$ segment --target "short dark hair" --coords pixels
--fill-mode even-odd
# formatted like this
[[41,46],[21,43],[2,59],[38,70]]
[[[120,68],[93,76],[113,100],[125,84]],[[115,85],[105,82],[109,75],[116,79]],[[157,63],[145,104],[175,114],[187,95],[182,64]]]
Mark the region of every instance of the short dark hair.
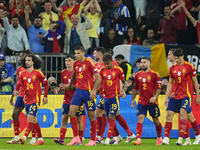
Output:
[[119,54],[116,56],[115,55],[115,59],[125,59],[125,57],[123,55]]
[[114,28],[110,28],[108,31],[109,34],[110,31],[114,31],[114,32],[116,36],[116,32]]
[[22,62],[22,67],[26,68],[26,66],[25,61],[27,57],[31,57],[33,62],[34,62],[34,66],[33,64],[34,69],[40,69],[43,65],[43,60],[40,58],[39,58],[33,54],[30,54],[26,56]]
[[68,55],[67,54],[66,59],[70,58],[74,60],[76,60],[76,57],[73,55]]
[[110,48],[106,48],[105,53],[108,53],[112,55],[113,56],[114,55],[114,51]]
[[141,58],[138,58],[136,61],[136,63],[141,63]]
[[103,47],[97,47],[93,49],[97,51],[98,52],[102,52],[100,53],[105,54],[105,48]]
[[149,61],[150,63],[151,61],[152,60],[148,57],[142,57],[142,59],[145,59]]
[[38,16],[37,15],[34,19],[34,20],[37,19],[41,19],[42,21],[42,17]]
[[77,46],[76,46],[74,50],[82,50],[80,51],[85,52],[85,50],[83,46],[79,45]]
[[15,18],[17,18],[19,21],[19,17],[16,15],[14,15],[11,19],[11,20]]
[[173,51],[174,58],[176,56],[177,57],[184,56],[183,50],[180,48],[178,48]]
[[103,55],[103,62],[113,61],[112,60],[112,55],[108,53],[107,53]]
[[52,4],[50,0],[45,0],[44,3],[44,4],[47,3],[51,3]]
[[29,50],[25,50],[20,53],[24,54],[28,54],[26,55],[33,54],[33,52]]

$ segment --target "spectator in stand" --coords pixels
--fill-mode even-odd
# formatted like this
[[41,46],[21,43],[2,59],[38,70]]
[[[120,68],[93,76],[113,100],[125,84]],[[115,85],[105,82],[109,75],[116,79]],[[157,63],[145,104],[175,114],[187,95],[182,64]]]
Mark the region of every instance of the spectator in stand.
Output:
[[0,8],[1,8],[5,9],[3,10],[9,12],[10,10],[8,5],[7,5],[5,0],[0,0]]
[[198,42],[200,46],[200,22],[199,22],[193,18],[189,11],[187,9],[185,5],[185,3],[183,0],[180,4],[182,7],[186,15],[190,20],[195,28],[196,28],[198,36]]
[[52,5],[51,1],[47,0],[43,2],[45,3],[44,4],[45,12],[40,13],[40,17],[42,18],[42,28],[46,30],[47,32],[48,30],[52,20],[57,20],[55,21],[59,20],[59,19],[58,15],[51,10],[52,9]]
[[66,0],[68,4],[68,6],[59,7],[59,8],[57,7],[55,1],[57,0],[51,0],[53,4],[53,7],[54,11],[58,12],[59,14],[60,12],[60,20],[66,23],[66,30],[71,27],[72,27],[73,23],[71,22],[71,18],[73,14],[75,14],[79,17],[77,18],[81,18],[81,14],[84,7],[85,7],[89,0],[83,0],[81,4],[76,4],[76,0]]
[[123,55],[119,54],[116,56],[115,55],[115,59],[117,63],[123,70],[126,82],[128,80],[131,74],[132,68],[130,64],[130,62],[129,64],[126,60],[125,62],[125,57]]
[[7,33],[8,45],[7,55],[11,55],[15,53],[19,53],[23,51],[23,50],[27,50],[30,49],[28,39],[25,31],[21,26],[19,23],[19,19],[18,18],[14,16],[11,20],[11,26],[10,24],[7,17],[7,13],[5,10],[4,15],[3,22]]
[[164,18],[160,20],[158,28],[158,31],[157,32],[160,37],[160,43],[169,44],[176,44],[177,42],[177,36],[176,32],[178,28],[178,22],[176,18],[170,15],[171,13],[171,11],[170,6],[165,6],[164,9]]
[[[92,28],[93,26],[93,25],[89,18],[83,13],[82,16],[85,20],[85,22],[81,23],[79,23],[79,20],[78,15],[74,14],[71,17],[71,21],[73,25],[73,26],[67,29],[65,37],[64,53],[68,53],[68,54],[72,55],[76,54],[74,52],[74,48],[79,45],[81,45],[83,46],[85,50],[90,48],[90,43],[89,38],[87,32],[87,30]],[[86,52],[85,54],[87,54]]]
[[126,38],[123,40],[122,44],[128,44],[137,45],[141,45],[140,39],[135,37],[133,28],[129,28],[127,32]]
[[114,4],[115,8],[113,12],[113,18],[114,28],[116,32],[116,36],[122,41],[124,38],[124,36],[127,31],[129,24],[130,26],[131,20],[128,8],[124,5],[123,6],[122,0],[112,0],[112,1]]
[[[61,39],[61,37],[62,39],[61,34],[64,32],[66,24],[64,22],[57,20],[59,21],[52,21],[50,24],[49,30],[45,33],[43,38],[46,40],[46,47],[45,52],[50,53],[61,53],[63,49],[61,46],[61,41],[62,43]],[[61,24],[61,28],[59,27]]]
[[[100,29],[100,25],[102,17],[102,12],[97,0],[91,0],[90,3],[88,3],[84,9],[84,12],[86,15],[91,21],[93,25],[93,27],[91,29],[87,30],[88,35],[90,40],[91,50],[91,54],[93,54],[93,51],[95,47],[99,47],[99,39]],[[94,40],[96,45],[94,47],[93,43],[93,39]],[[88,14],[88,10],[90,7],[90,11]],[[86,55],[88,52],[88,50],[86,50]]]
[[45,44],[43,38],[43,36],[46,31],[41,27],[42,25],[42,18],[38,16],[37,18],[36,16],[33,23],[33,25],[29,19],[29,13],[31,13],[32,12],[30,7],[31,6],[27,5],[24,12],[25,12],[25,19],[26,25],[28,29],[28,35],[29,39],[30,49],[33,53],[44,53],[45,51]]
[[12,80],[14,76],[14,67],[10,64],[6,63],[5,53],[4,55],[4,53],[0,53],[0,94],[12,94]]
[[141,42],[141,44],[146,37],[146,33],[144,29],[145,27],[145,17],[143,17],[139,16],[137,19],[137,25],[136,25],[132,28],[134,29],[136,38],[139,38]]
[[112,49],[116,46],[122,44],[121,40],[120,40],[116,37],[115,30],[114,29],[110,29],[108,32],[108,36],[105,38],[104,42],[100,43],[103,45],[100,45],[106,49],[107,48],[111,48]]
[[[184,45],[182,44],[187,44],[188,40],[188,36],[187,23],[187,17],[183,9],[180,4],[182,0],[177,0],[177,3],[175,3],[172,5],[171,6],[171,15],[175,15],[173,16],[177,19],[178,23],[177,38],[177,43],[181,44]],[[191,6],[190,5],[186,5],[187,9],[190,10],[191,8]]]
[[159,40],[157,40],[154,32],[152,29],[149,29],[147,32],[147,38],[143,41],[142,45],[154,45],[159,43]]
[[[0,31],[2,31],[4,30],[4,33],[2,39],[1,38],[2,34],[0,37],[1,44],[0,45],[0,50],[3,54],[4,53],[7,51],[7,34],[6,34],[3,22],[4,14],[5,9],[1,7],[0,8],[0,22],[1,28],[0,26]],[[1,33],[3,32],[0,32]]]

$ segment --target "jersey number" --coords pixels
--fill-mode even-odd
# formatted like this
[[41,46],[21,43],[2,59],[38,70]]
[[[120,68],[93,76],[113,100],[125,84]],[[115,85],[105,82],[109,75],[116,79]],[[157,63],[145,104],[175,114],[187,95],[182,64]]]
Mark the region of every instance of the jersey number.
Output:
[[112,80],[107,80],[107,85],[110,86],[112,85]]
[[33,89],[33,84],[31,83],[32,84],[27,84],[27,90]]
[[143,86],[143,90],[146,90],[146,84],[144,82]]
[[185,100],[184,106],[181,107],[185,108],[186,108],[186,107],[188,104],[188,100]]
[[181,77],[178,77],[178,83],[181,83]]
[[83,78],[82,72],[79,73],[79,78]]

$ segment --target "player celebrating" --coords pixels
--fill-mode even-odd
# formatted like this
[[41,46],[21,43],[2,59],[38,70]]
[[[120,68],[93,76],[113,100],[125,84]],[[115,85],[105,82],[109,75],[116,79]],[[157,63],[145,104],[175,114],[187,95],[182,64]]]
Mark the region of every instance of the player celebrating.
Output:
[[[72,84],[74,81],[76,77],[77,81],[77,85],[76,86],[77,88],[71,102],[70,107],[70,111],[69,111],[71,126],[73,131],[74,137],[71,142],[66,145],[73,145],[80,142],[80,140],[78,136],[78,131],[77,124],[76,113],[80,106],[82,106],[84,102],[85,104],[87,109],[88,115],[90,122],[90,130],[91,140],[84,146],[91,146],[95,145],[96,127],[95,113],[96,105],[96,96],[97,88],[99,81],[99,76],[98,71],[95,67],[94,62],[89,59],[84,57],[85,51],[83,47],[81,46],[76,46],[75,49],[75,55],[77,59],[77,61],[75,61],[73,66],[74,70],[72,74],[71,81],[70,81],[68,89],[71,89]],[[94,77],[95,79],[95,85],[94,82]]]
[[[111,136],[113,134],[113,130],[116,125],[115,124],[115,118],[119,109],[119,101],[120,87],[119,83],[120,84],[119,80],[121,80],[123,83],[125,85],[125,81],[124,76],[123,70],[119,67],[113,65],[112,59],[112,55],[108,54],[104,54],[103,59],[103,60],[105,67],[103,67],[100,69],[100,73],[99,73],[101,78],[100,85],[102,84],[103,89],[104,93],[103,92],[104,102],[104,108],[107,116],[109,120],[109,127],[107,135],[107,137],[104,143],[105,145],[109,145]],[[126,87],[126,86],[124,86],[124,88],[122,92],[121,90],[121,94],[123,93]]]
[[[59,84],[60,88],[65,90],[64,96],[62,110],[63,108],[62,115],[62,121],[60,131],[60,139],[56,138],[54,138],[54,142],[57,143],[61,144],[59,145],[63,145],[65,144],[64,140],[66,131],[67,131],[67,125],[69,114],[68,116],[71,101],[76,89],[76,79],[73,83],[70,90],[67,89],[67,87],[71,79],[71,77],[73,70],[73,64],[75,60],[75,56],[71,55],[68,55],[65,60],[65,62],[67,69],[63,70],[61,74],[61,79],[63,84]],[[77,111],[76,115],[78,120],[79,126],[79,136],[82,142],[77,144],[82,144],[83,130],[83,122],[82,115],[85,115],[85,112],[83,107],[82,105],[78,111]]]
[[161,135],[162,131],[162,126],[160,122],[159,121],[160,111],[158,105],[158,95],[160,94],[161,90],[161,82],[159,74],[151,69],[150,70],[151,61],[149,57],[144,57],[141,59],[142,67],[142,71],[137,72],[135,76],[135,83],[132,96],[131,107],[135,108],[135,104],[134,104],[138,89],[140,93],[138,102],[137,111],[138,121],[136,129],[137,135],[137,140],[132,143],[135,145],[141,145],[141,137],[143,128],[142,124],[144,120],[144,118],[147,114],[147,110],[148,110],[155,124],[157,135],[157,141],[156,145],[162,145],[162,139]]
[[[191,89],[191,84],[192,82],[196,92],[196,96],[195,103],[198,105],[200,101],[199,94],[199,88],[197,80],[195,68],[194,67],[191,63],[184,61],[183,56],[184,58],[183,50],[181,49],[177,49],[173,51],[173,54],[175,58],[176,64],[173,65],[170,69],[170,76],[168,85],[164,104],[167,106],[167,112],[165,130],[165,138],[164,138],[162,143],[165,144],[169,144],[169,136],[171,129],[172,123],[171,123],[175,112],[180,114],[180,122],[179,137],[177,142],[175,143],[178,145],[182,145],[182,142],[185,131],[187,127],[187,118],[191,122],[192,126],[196,133],[196,138],[193,144],[199,144],[200,140],[199,129],[198,124],[193,116],[191,108],[191,92],[192,94]],[[172,90],[174,91],[173,98],[169,96]]]
[[[8,143],[6,144],[15,144],[19,142],[19,115],[24,108],[24,100],[23,102],[24,92],[23,87],[20,88],[20,93],[17,97],[15,103],[15,104],[13,103],[14,93],[13,91],[13,93],[10,100],[10,104],[13,105],[14,105],[13,111],[12,117],[13,119],[13,125],[15,137],[11,140],[6,142]],[[27,55],[32,53],[31,51],[27,50],[20,53],[20,61],[22,61]],[[34,137],[36,136],[34,131],[32,129],[32,138],[30,142],[27,144],[34,144],[36,142],[36,138]],[[18,79],[20,75],[23,71],[27,70],[21,66],[17,69],[17,77]]]
[[42,91],[41,83],[43,83],[45,87],[44,97],[43,100],[43,104],[46,104],[48,101],[47,97],[48,91],[48,83],[46,79],[46,78],[41,71],[37,70],[37,69],[41,68],[42,64],[42,61],[34,55],[30,55],[26,56],[21,66],[25,68],[28,69],[21,73],[20,78],[19,76],[18,82],[16,86],[14,93],[16,97],[19,94],[19,90],[21,86],[24,88],[25,98],[25,106],[26,112],[28,116],[28,124],[25,131],[24,135],[20,140],[21,145],[24,145],[25,141],[29,134],[32,129],[34,129],[35,130],[37,134],[38,140],[34,145],[44,145],[44,142],[41,134],[41,130],[39,124],[38,124],[36,115],[40,104],[41,91]]

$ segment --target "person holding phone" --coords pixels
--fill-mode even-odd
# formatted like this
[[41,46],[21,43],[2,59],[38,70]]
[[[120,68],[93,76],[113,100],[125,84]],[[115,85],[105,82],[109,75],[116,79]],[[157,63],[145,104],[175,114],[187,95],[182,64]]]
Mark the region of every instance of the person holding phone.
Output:
[[30,50],[34,53],[44,53],[45,51],[45,40],[43,38],[44,33],[46,32],[42,27],[42,18],[38,16],[37,18],[36,16],[32,25],[31,21],[29,19],[29,13],[31,13],[31,9],[29,5],[28,4],[25,8],[25,22],[28,30],[28,34],[29,40]]

